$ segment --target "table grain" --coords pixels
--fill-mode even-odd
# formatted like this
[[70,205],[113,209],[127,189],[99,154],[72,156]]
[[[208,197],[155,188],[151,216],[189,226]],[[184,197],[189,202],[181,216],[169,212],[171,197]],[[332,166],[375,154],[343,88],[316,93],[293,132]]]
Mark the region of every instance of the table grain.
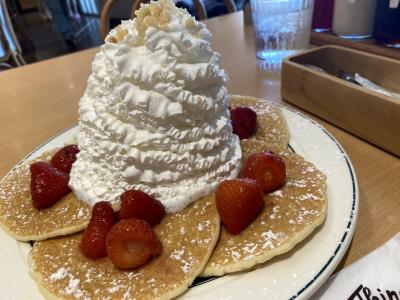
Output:
[[[34,149],[59,132],[75,125],[78,120],[78,104],[86,86],[87,78],[91,71],[91,62],[98,49],[95,48],[33,64],[0,73],[0,177],[4,176],[11,168]],[[314,116],[310,116],[325,127],[342,145],[352,161],[358,178],[360,194],[359,216],[353,240],[339,268],[350,264],[382,244],[400,230],[400,159]],[[243,25],[243,16],[241,12],[207,20],[207,26],[213,34],[213,48],[222,54],[222,65],[228,72],[230,79],[227,90],[231,93],[254,96],[269,99],[275,102],[291,106],[280,99],[280,73],[268,74],[256,68],[253,34],[250,27]]]

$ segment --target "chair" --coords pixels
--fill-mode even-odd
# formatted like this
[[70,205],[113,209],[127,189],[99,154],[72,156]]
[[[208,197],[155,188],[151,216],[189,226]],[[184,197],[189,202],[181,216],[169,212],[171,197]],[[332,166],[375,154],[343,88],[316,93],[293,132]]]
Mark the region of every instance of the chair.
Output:
[[[101,11],[100,18],[100,31],[101,39],[104,40],[109,30],[109,18],[111,10],[113,6],[117,0],[107,0],[104,5]],[[207,19],[207,13],[206,9],[202,0],[193,0],[194,3],[199,16],[199,20]],[[236,11],[236,6],[233,0],[223,0],[226,6],[229,13]],[[139,10],[140,4],[145,1],[140,0],[134,0],[132,6],[131,17],[134,18],[134,13],[138,8]]]
[[44,20],[52,20],[52,16],[44,0],[38,0],[36,1],[38,9],[38,10],[41,16]]
[[[104,4],[104,5],[101,11],[100,18],[100,36],[103,41],[107,35],[109,31],[109,18],[112,7],[113,7],[117,0],[107,0]],[[134,17],[134,13],[139,7],[142,1],[140,0],[134,0],[133,2],[131,14],[132,19]]]
[[5,0],[0,0],[0,46],[4,53],[3,58],[3,62],[11,58],[14,62],[16,66],[21,66],[27,64],[22,56],[22,51],[21,47],[17,38],[9,15],[8,10],[7,4]]
[[[208,18],[207,12],[204,4],[202,0],[198,0],[194,1],[195,6],[198,13],[199,20],[203,20]],[[233,0],[224,0],[225,5],[227,9],[228,13],[232,13],[236,11],[237,11],[236,5],[235,4]]]

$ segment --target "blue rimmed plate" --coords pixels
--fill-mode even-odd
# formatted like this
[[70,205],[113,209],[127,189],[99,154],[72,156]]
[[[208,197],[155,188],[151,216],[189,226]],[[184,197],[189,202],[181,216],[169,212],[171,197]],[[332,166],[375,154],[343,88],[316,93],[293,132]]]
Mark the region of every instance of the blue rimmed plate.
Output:
[[[290,134],[289,146],[291,150],[311,162],[327,176],[327,187],[328,211],[326,220],[314,233],[288,253],[275,258],[253,271],[231,274],[205,281],[198,281],[181,297],[188,299],[305,299],[311,296],[333,272],[345,253],[353,234],[357,217],[359,197],[357,179],[350,160],[341,146],[323,127],[297,111],[281,106],[286,119]],[[0,264],[2,268],[0,275],[0,288],[3,299],[43,299],[30,275],[26,259],[31,246],[29,243],[18,242],[0,229]],[[71,141],[78,131],[77,125],[61,133],[45,143],[25,158],[23,161],[32,159],[45,151],[62,145]]]

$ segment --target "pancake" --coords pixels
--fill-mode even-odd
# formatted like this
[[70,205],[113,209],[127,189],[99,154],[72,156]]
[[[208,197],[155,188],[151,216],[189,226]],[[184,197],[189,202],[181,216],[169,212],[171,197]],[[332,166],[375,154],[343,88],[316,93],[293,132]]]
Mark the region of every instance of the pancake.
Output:
[[[237,235],[229,234],[222,225],[221,230],[221,235],[213,253],[201,276],[220,276],[226,273],[236,272],[250,269],[257,264],[262,263],[277,255],[287,252],[304,239],[317,227],[323,222],[326,216],[327,208],[325,176],[310,163],[305,161],[301,156],[277,148],[272,150],[286,162],[287,178],[285,185],[279,190],[264,196],[265,204],[262,213],[243,231]],[[251,154],[271,149],[268,145],[259,141],[243,140],[241,144],[244,158]]]
[[[325,177],[311,164],[304,161],[300,156],[290,153],[287,148],[289,136],[285,120],[280,108],[261,99],[232,95],[231,106],[251,106],[258,114],[258,130],[253,138],[241,141],[244,159],[250,154],[271,148],[285,160],[288,171],[288,179],[286,184],[280,191],[264,196],[266,204],[263,211],[249,227],[237,236],[229,235],[220,225],[213,195],[200,199],[177,214],[167,215],[161,223],[154,228],[163,248],[161,255],[139,269],[128,271],[122,271],[116,268],[107,257],[96,261],[88,259],[82,255],[78,247],[82,233],[75,233],[86,228],[90,214],[89,208],[71,193],[50,208],[39,210],[33,207],[30,196],[29,185],[30,180],[29,163],[19,165],[7,175],[0,185],[0,222],[11,235],[20,240],[39,240],[34,245],[29,256],[31,273],[44,296],[49,299],[93,298],[124,299],[170,299],[184,292],[198,275],[208,276],[246,270],[277,255],[288,251],[308,235],[323,222],[326,214]],[[47,153],[38,159],[49,161],[52,153]]]
[[248,96],[230,95],[230,103],[232,108],[240,106],[247,106],[252,108],[257,114],[257,130],[254,136],[251,137],[250,140],[257,140],[265,143],[272,147],[276,147],[286,149],[289,141],[289,134],[284,116],[281,109],[278,106],[271,103],[264,99],[261,99]]
[[41,240],[57,236],[69,234],[81,231],[87,226],[90,216],[90,208],[84,203],[80,201],[71,193],[67,195],[50,207],[42,209],[38,209],[33,206],[30,191],[30,174],[29,167],[32,162],[37,161],[50,161],[52,155],[56,150],[45,153],[37,159],[33,161],[25,162],[17,166],[11,171],[6,176],[0,183],[0,224],[8,233],[16,239],[22,241]]
[[48,299],[70,299],[74,298],[87,299],[170,299],[184,292],[203,269],[211,254],[219,235],[220,221],[213,196],[209,196],[199,200],[177,213],[168,215],[154,229],[162,245],[162,251],[161,255],[142,267],[131,271],[123,271],[116,268],[107,257],[96,261],[91,260],[82,255],[78,247],[82,234],[75,234],[70,236],[41,241],[35,243],[30,253],[31,275],[36,280],[43,295]]

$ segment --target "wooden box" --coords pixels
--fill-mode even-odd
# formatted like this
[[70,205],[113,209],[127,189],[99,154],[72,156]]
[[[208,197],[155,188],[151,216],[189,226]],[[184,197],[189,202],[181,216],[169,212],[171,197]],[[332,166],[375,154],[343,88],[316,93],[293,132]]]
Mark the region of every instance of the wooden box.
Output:
[[[341,70],[352,74],[356,73],[393,92],[400,93],[400,61],[364,52],[337,46],[325,46],[310,50],[284,60],[282,67],[282,80],[281,91],[283,99],[344,129],[400,157],[400,101],[338,78],[336,74]],[[313,70],[304,64],[314,65],[325,70],[328,74]]]

